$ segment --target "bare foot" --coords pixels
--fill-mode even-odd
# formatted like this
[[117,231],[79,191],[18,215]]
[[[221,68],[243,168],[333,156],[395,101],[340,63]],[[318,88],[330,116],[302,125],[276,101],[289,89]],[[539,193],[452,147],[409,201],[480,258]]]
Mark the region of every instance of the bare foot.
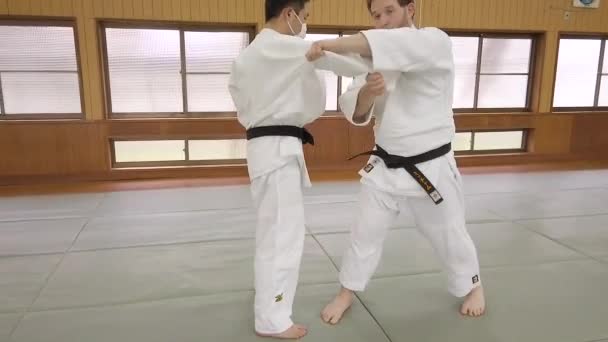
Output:
[[482,286],[478,286],[471,291],[466,297],[461,307],[460,314],[472,317],[477,317],[482,316],[485,312],[485,301],[484,292]]
[[326,306],[323,310],[321,314],[322,320],[326,323],[334,325],[338,323],[341,319],[346,311],[350,308],[354,299],[354,293],[350,290],[342,288],[338,295],[334,299],[333,301]]
[[275,334],[264,334],[256,333],[258,336],[266,338],[285,339],[299,339],[303,337],[307,334],[307,328],[304,326],[295,324],[285,331],[281,333]]

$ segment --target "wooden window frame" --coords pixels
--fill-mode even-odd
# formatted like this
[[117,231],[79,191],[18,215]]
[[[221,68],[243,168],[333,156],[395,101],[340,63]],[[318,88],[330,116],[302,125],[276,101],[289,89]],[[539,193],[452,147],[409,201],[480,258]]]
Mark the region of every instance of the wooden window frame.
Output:
[[[603,73],[604,61],[606,50],[608,47],[608,36],[604,34],[592,35],[586,34],[564,33],[559,35],[556,54],[557,60],[555,64],[553,92],[551,99],[551,107],[553,112],[608,112],[608,106],[599,106],[599,100],[602,78],[604,76],[608,77],[608,73]],[[559,60],[559,54],[561,42],[562,39],[596,40],[601,40],[597,77],[595,87],[594,102],[593,106],[556,107],[554,106],[555,90],[557,83],[557,71]]]
[[[474,113],[472,114],[487,113],[521,113],[532,112],[533,87],[535,79],[536,73],[538,49],[540,37],[538,33],[496,33],[474,32],[445,31],[451,37],[474,37],[479,38],[478,45],[475,86],[474,93],[474,101],[473,108],[453,108],[453,112],[457,114]],[[531,39],[530,53],[528,67],[528,73],[481,73],[481,68],[483,56],[483,43],[485,38],[492,39]],[[525,106],[512,108],[507,107],[495,108],[478,108],[479,90],[480,77],[484,75],[515,75],[528,76],[528,80]]]
[[80,105],[81,113],[46,113],[24,114],[8,114],[6,113],[1,81],[0,77],[0,121],[20,121],[49,120],[81,120],[85,119],[85,105],[80,51],[78,29],[76,20],[72,18],[26,18],[4,17],[0,16],[0,26],[30,26],[53,27],[67,27],[72,28],[73,32],[76,63],[76,71],[52,71],[36,70],[4,71],[0,70],[0,73],[5,72],[52,72],[70,74],[77,73],[78,79]]
[[[98,23],[98,32],[103,71],[105,115],[106,119],[126,119],[149,118],[236,118],[236,111],[218,112],[188,112],[188,105],[187,78],[188,73],[186,67],[185,32],[240,32],[249,34],[249,44],[255,39],[256,31],[255,26],[246,24],[195,24],[179,22],[160,22],[138,21],[105,20]],[[106,34],[107,28],[130,29],[156,29],[175,30],[179,32],[180,36],[180,56],[182,84],[183,112],[175,112],[113,113],[112,106],[110,76]]]
[[[207,166],[242,166],[247,164],[246,159],[231,159],[209,160],[190,160],[189,151],[189,142],[192,140],[242,140],[240,139],[230,139],[226,138],[222,139],[217,139],[203,138],[191,136],[183,137],[171,137],[173,138],[145,136],[147,137],[113,137],[109,138],[111,165],[112,169],[147,168],[178,167]],[[184,141],[184,150],[185,156],[184,160],[170,161],[156,161],[134,162],[117,162],[116,157],[115,142],[134,141],[174,141],[172,140]]]
[[[471,130],[466,130],[456,132],[458,133],[471,133],[471,142],[469,150],[455,151],[454,154],[460,156],[468,156],[496,154],[503,154],[524,153],[528,152],[530,129],[502,129],[498,130],[486,129],[475,129]],[[476,133],[501,133],[503,132],[523,132],[522,137],[522,143],[521,148],[517,149],[504,149],[482,150],[474,150],[475,141],[475,137]]]

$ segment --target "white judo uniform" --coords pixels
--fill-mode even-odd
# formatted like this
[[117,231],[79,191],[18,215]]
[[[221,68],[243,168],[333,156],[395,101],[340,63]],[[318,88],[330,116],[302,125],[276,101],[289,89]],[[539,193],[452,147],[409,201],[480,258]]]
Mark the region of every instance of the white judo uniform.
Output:
[[[253,200],[258,214],[256,233],[255,274],[255,330],[262,334],[275,334],[285,331],[293,325],[291,318],[305,234],[305,222],[302,195],[302,186],[311,186],[304,159],[302,142],[299,138],[287,136],[265,136],[249,140],[247,146],[247,160]],[[307,61],[305,55],[312,43],[296,37],[281,34],[271,29],[263,29],[234,62],[229,85],[230,92],[237,109],[239,122],[247,129],[265,126],[285,125],[301,127],[315,120],[324,113],[326,100],[325,82],[316,69],[330,70],[339,75],[351,77],[367,72],[371,66],[360,58],[348,57],[330,53],[313,63]]]
[[[360,198],[360,208],[355,225],[351,231],[351,243],[344,256],[339,279],[344,287],[354,291],[364,291],[380,260],[387,231],[401,210],[412,209],[418,229],[430,242],[440,259],[448,276],[448,290],[453,295],[463,297],[480,284],[479,268],[476,248],[466,229],[464,201],[461,176],[457,168],[453,151],[438,158],[416,165],[441,194],[443,202],[436,204],[415,179],[403,168],[388,168],[380,157],[371,156],[366,166],[360,171],[362,187]],[[340,97],[340,106],[348,120],[355,125],[367,125],[373,116],[376,120],[374,129],[376,144],[392,155],[407,157],[415,156],[440,147],[451,142],[455,135],[452,105],[454,81],[454,67],[451,41],[448,35],[436,28],[400,28],[363,31],[372,50],[373,70],[383,74],[387,90],[383,96],[377,97],[371,112],[364,123],[357,124],[352,120],[361,87],[365,84],[365,75],[357,77],[347,92]]]

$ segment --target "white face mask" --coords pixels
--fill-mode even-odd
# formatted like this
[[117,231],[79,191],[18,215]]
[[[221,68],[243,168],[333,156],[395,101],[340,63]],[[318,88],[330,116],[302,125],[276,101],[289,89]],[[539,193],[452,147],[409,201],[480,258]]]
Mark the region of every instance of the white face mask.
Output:
[[300,23],[301,25],[301,30],[300,32],[296,34],[296,33],[293,29],[288,20],[287,23],[291,31],[294,36],[297,36],[303,39],[306,37],[307,29],[307,24],[302,22],[296,12],[296,17]]

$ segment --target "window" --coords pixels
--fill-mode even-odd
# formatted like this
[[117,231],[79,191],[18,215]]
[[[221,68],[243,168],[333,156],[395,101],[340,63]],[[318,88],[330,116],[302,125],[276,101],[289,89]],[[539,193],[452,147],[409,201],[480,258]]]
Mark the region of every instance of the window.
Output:
[[178,166],[191,165],[245,164],[246,156],[246,139],[212,140],[179,139],[171,140],[122,140],[118,139],[111,141],[113,164],[117,168],[126,167]]
[[606,54],[606,39],[587,37],[566,37],[560,39],[553,105],[558,110],[568,110],[584,108],[589,109],[608,109],[608,54]]
[[472,35],[452,34],[452,38],[455,67],[455,78],[453,106],[456,111],[461,112],[506,111],[524,111],[528,109],[529,103],[534,45],[534,38],[530,36],[501,36],[481,34]]
[[[327,96],[326,103],[326,111],[338,111],[339,107],[338,103],[339,97],[342,94],[347,90],[349,85],[352,83],[353,79],[348,77],[339,77],[332,72],[323,70],[324,71],[319,71],[325,79]],[[305,40],[314,41],[337,38],[343,36],[350,36],[342,31],[337,33],[311,33],[307,34]]]
[[81,118],[83,114],[81,98],[81,86],[76,49],[76,41],[74,23],[69,22],[35,23],[12,21],[0,21],[0,119],[8,119]]
[[519,130],[515,131],[461,132],[457,133],[453,143],[453,147],[456,152],[463,153],[471,153],[475,152],[480,153],[497,153],[520,152],[525,151],[526,147],[526,131]]
[[241,51],[249,44],[252,33],[244,30],[227,30],[207,31],[184,28],[167,28],[153,27],[149,28],[121,26],[106,24],[103,28],[105,45],[106,81],[109,113],[113,116],[157,116],[161,117],[184,116],[209,116],[213,115],[232,116],[236,110],[228,89],[229,76],[232,63]]

